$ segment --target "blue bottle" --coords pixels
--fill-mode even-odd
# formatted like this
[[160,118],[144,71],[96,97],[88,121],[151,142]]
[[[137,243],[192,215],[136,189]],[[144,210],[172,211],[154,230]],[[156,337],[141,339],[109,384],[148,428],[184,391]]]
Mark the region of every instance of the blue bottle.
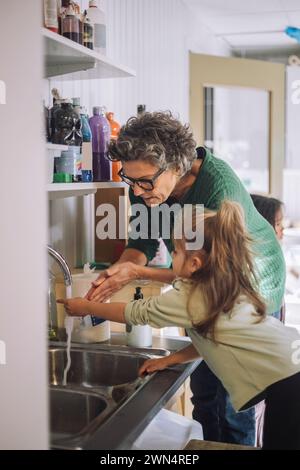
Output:
[[80,108],[80,109],[81,129],[83,138],[83,142],[92,142],[92,134],[88,119],[86,109],[83,107]]

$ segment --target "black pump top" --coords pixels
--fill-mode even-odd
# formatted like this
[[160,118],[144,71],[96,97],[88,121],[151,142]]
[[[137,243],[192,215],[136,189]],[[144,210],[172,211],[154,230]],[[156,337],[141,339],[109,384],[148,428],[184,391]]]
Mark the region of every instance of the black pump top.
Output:
[[134,300],[144,299],[143,298],[143,294],[141,290],[141,287],[136,287],[134,296]]

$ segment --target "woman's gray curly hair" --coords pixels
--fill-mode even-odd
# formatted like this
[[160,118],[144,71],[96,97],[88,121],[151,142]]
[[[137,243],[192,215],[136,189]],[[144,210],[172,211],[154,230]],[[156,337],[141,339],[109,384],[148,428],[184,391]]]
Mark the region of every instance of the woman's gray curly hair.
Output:
[[183,175],[189,171],[193,162],[197,158],[196,149],[196,144],[189,126],[183,125],[180,121],[173,117],[171,112],[147,112],[137,117],[131,117],[121,129],[118,137],[116,141],[112,141],[109,148],[109,158],[114,161],[119,161],[126,162],[130,161],[143,160],[160,168],[172,169],[178,171]]

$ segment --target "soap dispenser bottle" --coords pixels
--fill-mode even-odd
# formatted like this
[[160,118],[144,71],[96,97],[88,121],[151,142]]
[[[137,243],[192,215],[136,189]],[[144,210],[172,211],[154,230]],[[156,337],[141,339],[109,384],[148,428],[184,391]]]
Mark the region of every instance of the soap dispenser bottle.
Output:
[[[93,343],[107,341],[110,337],[110,321],[91,315],[86,315],[86,316],[74,318],[74,326],[72,334],[72,342],[89,343]],[[90,269],[90,264],[86,263],[84,266],[83,273],[73,275],[72,278],[73,282],[72,289],[72,295],[75,297],[84,297],[90,288],[91,284],[98,276],[93,269]]]
[[[128,346],[144,348],[142,347],[148,347],[152,346],[152,328],[148,325],[130,325],[126,324],[127,344]],[[143,294],[140,287],[136,287],[134,296],[134,300],[138,300],[143,299]]]

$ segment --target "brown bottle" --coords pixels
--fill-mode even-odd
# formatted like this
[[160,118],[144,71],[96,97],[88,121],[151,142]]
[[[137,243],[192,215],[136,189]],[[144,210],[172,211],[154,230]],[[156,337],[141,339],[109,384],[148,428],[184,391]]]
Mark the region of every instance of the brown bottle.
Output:
[[70,2],[70,0],[61,0],[60,6],[58,8],[58,32],[61,36],[62,34],[62,19],[65,17],[68,6]]
[[78,19],[75,14],[74,8],[72,4],[69,4],[69,5],[66,11],[66,15],[62,20],[62,35],[67,38],[70,39],[75,42],[80,43],[80,24]]

